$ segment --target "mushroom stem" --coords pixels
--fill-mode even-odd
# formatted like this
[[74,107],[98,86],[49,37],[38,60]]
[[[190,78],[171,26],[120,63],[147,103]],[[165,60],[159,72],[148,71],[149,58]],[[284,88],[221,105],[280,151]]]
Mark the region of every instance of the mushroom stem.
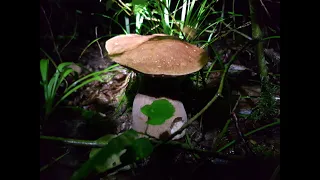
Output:
[[[183,124],[187,122],[187,115],[183,105],[182,102],[162,97],[161,98],[157,98],[141,94],[137,94],[135,97],[133,104],[132,111],[132,129],[133,129],[138,132],[144,133],[155,138],[164,140],[168,138],[171,134],[175,133]],[[174,115],[163,123],[164,124],[158,125],[152,125],[145,123],[148,121],[148,117],[141,112],[141,108],[146,105],[148,104],[152,104],[153,101],[158,99],[166,99],[174,106],[175,110]],[[182,137],[185,133],[183,132],[174,137],[173,139],[178,139]]]
[[138,79],[141,81],[139,87],[139,93],[158,98],[161,97],[165,97],[176,100],[181,100],[182,90],[183,90],[181,86],[183,81],[185,80],[186,76],[170,77],[163,77],[157,76],[151,77],[153,76],[147,75],[139,74],[140,78]]

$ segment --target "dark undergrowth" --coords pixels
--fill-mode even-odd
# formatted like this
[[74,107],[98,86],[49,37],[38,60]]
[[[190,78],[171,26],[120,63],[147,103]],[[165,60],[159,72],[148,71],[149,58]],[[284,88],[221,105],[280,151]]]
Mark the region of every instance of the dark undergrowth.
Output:
[[[101,1],[84,0],[80,1],[40,1],[40,174],[40,179],[157,179],[224,179],[228,180],[243,179],[275,180],[280,178],[280,36],[279,17],[280,1],[251,0],[247,2],[229,1],[191,1],[184,7],[182,1],[177,4],[172,1],[170,5],[161,0],[143,1],[113,1],[109,0]],[[205,49],[209,57],[208,63],[199,71],[174,80],[145,76],[136,71],[117,64],[108,56],[105,47],[105,42],[112,37],[130,32],[144,35],[148,34],[163,33],[177,37]],[[140,138],[132,128],[132,105],[136,94],[146,92],[155,97],[162,96],[181,101],[187,113],[188,121],[180,130],[185,130],[185,135],[177,140],[172,140],[173,134],[165,141],[149,137]],[[186,8],[185,20],[181,20],[183,8]],[[191,8],[192,2],[196,3],[189,13],[187,7]]]

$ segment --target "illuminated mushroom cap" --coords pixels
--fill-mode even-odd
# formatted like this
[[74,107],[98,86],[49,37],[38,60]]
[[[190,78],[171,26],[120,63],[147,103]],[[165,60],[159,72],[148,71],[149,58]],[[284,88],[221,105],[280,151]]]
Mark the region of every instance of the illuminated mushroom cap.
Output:
[[120,35],[112,38],[107,41],[105,46],[110,58],[121,65],[134,69],[145,74],[156,75],[165,75],[176,76],[189,74],[200,70],[208,61],[208,57],[204,49],[199,48],[178,38],[164,34],[143,35],[133,34],[127,35]]

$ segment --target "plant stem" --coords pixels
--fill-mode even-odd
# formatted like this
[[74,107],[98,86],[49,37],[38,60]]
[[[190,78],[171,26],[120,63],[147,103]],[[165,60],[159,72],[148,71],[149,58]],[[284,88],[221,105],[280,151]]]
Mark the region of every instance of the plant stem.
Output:
[[[256,129],[245,134],[243,135],[246,137],[261,130],[265,129],[269,127],[273,127],[272,126],[280,124],[280,121],[276,121],[276,122],[271,123]],[[236,140],[234,140],[232,141],[221,148],[216,152],[220,152],[227,148],[236,142]]]
[[[73,145],[90,147],[95,148],[101,148],[105,146],[107,144],[102,142],[97,142],[94,140],[86,140],[74,139],[58,137],[48,136],[40,136],[40,139],[48,140],[59,141],[63,142],[67,144]],[[246,158],[244,156],[232,155],[224,155],[220,153],[209,151],[197,148],[191,147],[190,148],[189,144],[177,142],[175,141],[170,141],[172,142],[168,142],[167,144],[175,146],[188,150],[198,153],[203,153],[217,158],[234,160],[238,160]],[[153,143],[160,144],[162,143],[162,141],[156,140],[151,140]]]
[[52,165],[58,161],[70,152],[68,150],[67,152],[58,157],[59,158],[54,159],[54,161],[48,164],[43,166],[43,167],[40,168],[40,172],[44,171],[45,170]]
[[268,80],[268,70],[266,60],[264,55],[263,46],[263,41],[259,41],[263,39],[263,33],[259,25],[257,13],[257,10],[259,6],[259,0],[249,0],[249,4],[251,20],[252,28],[252,37],[254,40],[258,40],[258,42],[256,45],[255,52],[256,50],[256,60],[257,58],[260,74],[261,81],[262,80]]
[[47,17],[46,13],[43,7],[41,5],[41,9],[47,22],[48,26],[51,36],[54,48],[58,56],[61,63],[63,62],[59,52],[57,46],[55,42],[55,39],[51,28],[51,24],[48,18]]
[[105,143],[98,143],[94,140],[83,140],[67,138],[58,137],[50,136],[40,136],[40,139],[49,140],[59,141],[69,144],[79,146],[83,146],[98,147],[102,147],[106,145]]

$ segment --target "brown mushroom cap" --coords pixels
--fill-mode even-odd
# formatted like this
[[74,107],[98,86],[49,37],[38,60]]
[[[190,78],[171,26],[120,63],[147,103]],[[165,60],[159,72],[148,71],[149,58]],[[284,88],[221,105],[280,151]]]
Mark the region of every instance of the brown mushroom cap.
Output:
[[208,61],[208,56],[204,50],[182,40],[178,38],[164,34],[143,35],[133,34],[127,35],[120,35],[110,39],[107,41],[105,46],[109,56],[112,60],[122,65],[146,74],[157,75],[167,75],[176,76],[189,74],[200,70]]

